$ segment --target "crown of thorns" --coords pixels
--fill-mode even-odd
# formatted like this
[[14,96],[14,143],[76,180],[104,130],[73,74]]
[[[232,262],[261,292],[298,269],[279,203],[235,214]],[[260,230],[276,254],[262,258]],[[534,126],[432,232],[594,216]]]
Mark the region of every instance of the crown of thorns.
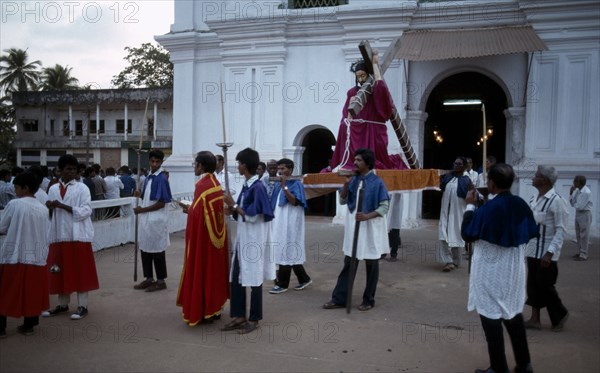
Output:
[[365,61],[363,59],[359,59],[361,60],[358,60],[351,65],[350,70],[351,72],[355,73],[358,71],[368,71],[367,68]]

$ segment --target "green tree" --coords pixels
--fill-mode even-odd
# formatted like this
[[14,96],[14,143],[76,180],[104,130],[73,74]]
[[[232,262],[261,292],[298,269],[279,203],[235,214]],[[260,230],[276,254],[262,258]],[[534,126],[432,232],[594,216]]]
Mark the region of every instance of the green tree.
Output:
[[6,93],[20,91],[35,90],[38,84],[40,73],[41,62],[37,60],[32,62],[28,62],[28,55],[27,50],[13,48],[3,50],[7,54],[0,56],[0,86]]
[[143,43],[139,48],[129,47],[124,48],[129,54],[124,58],[130,65],[112,79],[111,83],[117,88],[123,89],[130,88],[140,88],[145,87],[149,88],[158,87],[173,87],[173,68],[168,51],[158,45],[154,45],[150,43]]
[[40,89],[45,91],[54,90],[67,90],[78,89],[79,80],[71,75],[72,67],[64,66],[57,64],[53,67],[44,68],[43,71],[41,81]]
[[13,106],[10,102],[7,96],[0,98],[0,167],[5,165],[10,168],[16,164],[16,153],[13,147],[13,142],[16,136],[15,125],[15,111]]

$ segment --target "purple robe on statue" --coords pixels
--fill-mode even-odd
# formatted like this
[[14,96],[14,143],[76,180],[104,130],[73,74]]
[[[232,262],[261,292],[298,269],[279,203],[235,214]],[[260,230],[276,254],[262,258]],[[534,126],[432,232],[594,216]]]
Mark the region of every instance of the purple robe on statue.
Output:
[[[408,169],[399,154],[389,155],[387,149],[388,141],[386,121],[391,117],[394,105],[385,81],[379,80],[373,85],[373,92],[360,112],[351,122],[350,129],[350,139],[348,159],[343,169],[353,169],[354,154],[357,149],[364,148],[371,149],[375,155],[375,169]],[[344,119],[348,117],[348,108],[351,98],[355,96],[360,88],[354,87],[347,91],[347,99],[343,109],[343,115],[341,120],[334,153],[331,162],[331,167],[336,167],[342,162],[346,148],[347,132],[347,126]],[[355,121],[360,118],[368,122]]]

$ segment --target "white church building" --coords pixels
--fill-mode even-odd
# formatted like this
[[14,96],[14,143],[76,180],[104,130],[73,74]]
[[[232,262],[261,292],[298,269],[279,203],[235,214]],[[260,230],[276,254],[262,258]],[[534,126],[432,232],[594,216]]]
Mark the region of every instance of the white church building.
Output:
[[[514,166],[519,176],[513,191],[526,199],[535,192],[530,183],[538,163],[555,166],[559,173],[556,189],[566,199],[574,176],[584,174],[593,193],[595,232],[598,228],[600,149],[600,22],[600,2],[593,0],[561,1],[557,0],[417,1],[384,0],[310,1],[203,1],[175,0],[175,20],[169,32],[155,39],[169,51],[174,64],[173,153],[164,166],[170,171],[173,192],[192,191],[194,180],[191,164],[195,153],[201,150],[221,151],[215,143],[232,142],[227,161],[235,174],[235,154],[249,145],[259,151],[262,160],[285,157],[295,160],[298,173],[317,172],[326,165],[337,135],[347,90],[355,84],[348,67],[361,56],[357,44],[366,39],[382,56],[394,47],[396,52],[384,77],[423,168],[449,169],[457,155],[471,156],[476,166],[482,165],[482,106],[448,106],[443,103],[452,100],[480,100],[485,103],[486,129],[489,134],[486,153]],[[410,226],[436,214],[436,198],[426,191],[405,192],[403,216]],[[389,126],[389,153],[400,153],[400,144]]]

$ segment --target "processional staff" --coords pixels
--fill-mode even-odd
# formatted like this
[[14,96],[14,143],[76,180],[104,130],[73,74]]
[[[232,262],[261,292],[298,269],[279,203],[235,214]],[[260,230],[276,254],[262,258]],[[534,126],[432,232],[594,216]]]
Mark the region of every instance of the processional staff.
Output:
[[[136,194],[140,194],[140,180],[141,158],[142,149],[144,133],[144,125],[146,121],[146,118],[149,101],[149,97],[147,97],[146,104],[143,119],[141,125],[141,132],[139,146],[136,151],[137,155],[137,173]],[[138,274],[137,275],[138,263],[138,258],[139,242],[138,238],[139,232],[139,214],[135,214],[135,222],[134,255],[134,273],[133,278],[134,282],[137,282]],[[136,196],[136,208],[139,207],[139,196]]]
[[216,145],[222,148],[224,161],[224,167],[223,165],[224,173],[225,189],[226,193],[230,193],[228,172],[227,155],[227,151],[233,144],[232,142],[228,143],[227,141],[225,120],[224,111],[223,85],[224,83],[220,82],[220,90],[221,112],[223,140],[223,143],[217,143]]

